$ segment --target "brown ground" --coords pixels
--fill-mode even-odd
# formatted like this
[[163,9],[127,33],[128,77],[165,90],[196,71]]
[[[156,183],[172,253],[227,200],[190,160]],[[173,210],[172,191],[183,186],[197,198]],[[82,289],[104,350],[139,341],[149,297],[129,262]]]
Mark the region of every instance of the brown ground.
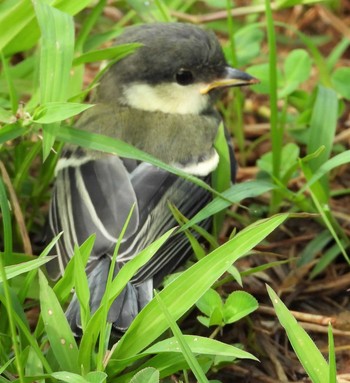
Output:
[[[312,281],[309,276],[314,263],[303,268],[296,268],[296,260],[244,279],[244,289],[254,295],[259,301],[260,308],[246,320],[224,328],[222,333],[218,338],[228,343],[242,343],[246,349],[259,358],[261,363],[245,361],[219,369],[211,378],[224,382],[262,382],[266,383],[285,382],[305,382],[309,381],[290,345],[284,331],[278,323],[265,288],[265,283],[269,284],[282,298],[285,304],[293,311],[300,324],[306,329],[321,351],[327,356],[327,327],[329,322],[333,324],[337,360],[338,382],[350,382],[350,269],[344,258],[340,257]],[[309,7],[299,6],[275,13],[275,19],[288,23],[308,35],[329,37],[329,41],[319,48],[325,57],[343,37],[350,38],[350,1],[339,1],[339,7],[331,11],[321,5]],[[273,261],[298,257],[310,241],[325,229],[311,218],[299,218],[290,220],[269,238],[269,243],[258,247],[259,254],[245,258],[236,265],[241,270]],[[268,121],[262,121],[259,116],[259,108],[269,103],[268,98],[251,94],[249,109],[257,112],[246,116],[245,134],[247,147],[269,130]],[[333,198],[330,202],[331,209],[346,233],[350,234],[349,226],[350,218],[350,202],[349,195]],[[255,161],[263,154],[271,149],[269,142],[264,141],[257,148],[245,167],[241,165],[238,174],[238,182],[254,178],[257,172]],[[350,138],[350,103],[347,101],[344,113],[340,116],[335,142],[343,144],[349,150]],[[350,188],[350,167],[337,168],[331,178],[331,191]],[[196,16],[195,21],[211,21],[216,18],[225,17],[224,12]],[[242,202],[245,207],[268,206],[268,201],[263,198]],[[228,219],[225,224],[227,236],[233,227],[241,228],[242,224],[232,219]],[[223,296],[240,287],[233,282],[222,286]],[[348,48],[338,65],[350,67],[350,51]],[[278,47],[279,56],[287,55],[289,49],[294,49],[280,43]],[[293,190],[297,190],[303,183],[303,179],[293,179],[290,185]],[[237,209],[244,216],[249,216],[253,210]],[[310,89],[317,84],[317,74],[310,84]],[[193,325],[195,318],[188,318],[189,326]],[[189,19],[193,20],[193,16],[182,16],[185,20]],[[287,38],[286,32],[281,30]]]

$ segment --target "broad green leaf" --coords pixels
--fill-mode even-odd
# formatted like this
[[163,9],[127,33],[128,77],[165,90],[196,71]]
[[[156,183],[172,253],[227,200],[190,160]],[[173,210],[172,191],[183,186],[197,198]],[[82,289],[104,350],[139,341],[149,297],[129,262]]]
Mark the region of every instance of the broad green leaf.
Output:
[[336,91],[342,96],[348,100],[350,100],[350,89],[349,84],[350,72],[350,68],[346,67],[340,67],[335,70],[331,77],[332,83]]
[[319,350],[305,330],[298,324],[296,320],[274,291],[268,286],[267,287],[268,293],[275,309],[279,321],[286,331],[289,340],[297,356],[313,383],[320,383],[329,382],[329,369],[328,364]]
[[61,370],[76,373],[80,371],[80,367],[78,363],[78,348],[70,327],[55,294],[49,285],[47,280],[42,272],[39,270],[40,298],[41,313],[48,338],[53,352]]
[[213,289],[209,289],[196,303],[197,308],[204,314],[208,316],[209,317],[214,309],[217,308],[222,309],[223,304],[220,295]]
[[86,380],[91,383],[105,383],[107,378],[107,374],[105,372],[99,371],[91,371],[93,372],[89,372],[85,377]]
[[[299,158],[300,148],[296,144],[292,143],[287,143],[282,149],[281,154],[280,175],[282,179],[289,171],[292,168],[297,164],[298,156]],[[273,152],[268,152],[261,157],[257,162],[258,167],[262,170],[271,175],[273,174]]]
[[137,373],[135,375],[130,381],[130,383],[158,383],[160,375],[159,376],[159,371],[154,368],[149,367],[144,369],[143,369]]
[[[261,27],[258,23],[254,24],[250,24],[248,25],[242,26],[241,25],[239,29],[235,30],[234,36],[235,44],[235,49],[238,63],[238,67],[244,67],[252,63],[254,58],[259,56],[261,52],[261,45],[263,41],[265,33]],[[232,48],[227,50],[228,52],[232,52]],[[226,6],[227,4],[227,0],[226,1]]]
[[[33,6],[32,1],[28,0],[13,1],[13,5],[5,11],[0,13],[0,23],[2,32],[0,38],[0,50],[4,49],[5,53],[8,55],[16,52],[25,51],[33,47],[39,38],[40,37],[40,33]],[[85,8],[92,0],[55,0],[51,2],[52,6],[68,14],[73,15]]]
[[258,304],[256,299],[250,294],[244,291],[235,291],[230,294],[225,303],[223,309],[225,323],[231,323],[235,322],[248,315],[254,311],[258,308]]
[[[313,153],[324,144],[325,149],[318,157],[309,162],[309,166],[314,173],[328,160],[333,146],[333,143],[338,116],[338,102],[336,93],[332,90],[319,85],[318,88],[317,97],[313,108],[312,117],[310,123],[310,132],[309,141],[307,147],[307,153]],[[324,189],[327,193],[328,187],[328,183],[325,177],[321,182]],[[327,201],[321,201],[324,203]]]
[[285,83],[283,88],[279,93],[279,99],[287,96],[297,89],[300,84],[305,81],[309,78],[312,65],[311,59],[307,51],[302,49],[296,49],[289,53],[284,62],[284,73]]
[[7,123],[13,123],[14,116],[11,110],[7,110],[0,107],[0,122]]
[[18,122],[15,123],[6,125],[0,128],[0,145],[8,141],[13,140],[23,135],[27,132],[27,129],[23,128]]
[[0,50],[3,50],[11,41],[25,26],[29,24],[34,17],[33,7],[29,0],[23,1],[17,1],[14,6],[8,9],[0,14],[0,23],[2,31],[0,39]]
[[[278,215],[266,220],[259,221],[243,230],[232,239],[211,253],[188,269],[159,293],[161,297],[172,316],[176,320],[189,310],[198,300],[229,267],[238,259],[242,257],[283,222],[287,219],[288,214]],[[117,344],[113,357],[116,358],[126,358],[134,355],[146,347],[165,331],[169,327],[156,301],[153,299],[139,314],[132,323],[127,331]]]
[[[41,33],[41,40],[40,63],[39,73],[40,91],[40,102],[43,104],[50,102],[58,102],[67,101],[68,93],[70,73],[74,52],[74,27],[73,18],[69,15],[54,8],[47,4],[42,0],[33,0],[35,10]],[[56,133],[59,127],[59,123],[53,123],[43,126],[43,158],[46,159],[50,152],[54,142]]]
[[35,111],[33,117],[33,121],[37,123],[45,124],[49,124],[54,122],[58,122],[69,118],[74,116],[94,106],[95,105],[89,104],[85,104],[66,102],[49,102],[39,106]]
[[51,376],[59,381],[65,382],[68,383],[90,383],[90,381],[75,373],[73,373],[65,371],[61,371],[59,372],[55,372],[51,374]]

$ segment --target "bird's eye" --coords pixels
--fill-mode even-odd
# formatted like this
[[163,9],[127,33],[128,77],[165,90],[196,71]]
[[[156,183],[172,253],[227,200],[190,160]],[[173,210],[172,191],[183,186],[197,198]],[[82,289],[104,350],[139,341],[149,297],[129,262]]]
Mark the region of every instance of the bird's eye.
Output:
[[184,69],[180,69],[176,74],[176,80],[178,84],[184,86],[193,83],[194,79],[192,72],[188,70]]

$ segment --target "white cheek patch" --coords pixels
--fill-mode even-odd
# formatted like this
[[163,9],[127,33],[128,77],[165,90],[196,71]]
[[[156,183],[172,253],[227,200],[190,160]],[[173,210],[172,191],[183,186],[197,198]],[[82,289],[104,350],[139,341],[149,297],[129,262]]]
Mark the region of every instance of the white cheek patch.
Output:
[[134,83],[125,87],[123,91],[124,99],[124,103],[129,106],[134,108],[152,112],[153,111],[159,111],[164,113],[183,114],[199,114],[207,108],[209,104],[209,96],[206,94],[201,94],[199,90],[203,89],[204,84],[197,84],[182,86],[176,83],[171,83],[152,86],[140,83]]

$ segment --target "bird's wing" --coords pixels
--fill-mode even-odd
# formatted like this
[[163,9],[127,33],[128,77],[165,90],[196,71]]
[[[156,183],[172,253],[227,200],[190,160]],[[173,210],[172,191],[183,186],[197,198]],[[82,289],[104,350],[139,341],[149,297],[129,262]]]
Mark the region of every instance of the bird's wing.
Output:
[[[169,203],[175,205],[187,219],[192,217],[209,202],[211,195],[204,189],[186,180],[146,163],[141,163],[132,173],[131,179],[138,202],[140,221],[139,230],[121,245],[121,253],[118,257],[119,262],[125,262],[129,260],[143,248],[148,245],[165,232],[178,224],[169,208]],[[156,277],[155,285],[166,275],[170,273],[185,259],[189,256],[192,251],[190,243],[184,234],[176,234],[171,237],[158,251],[147,264],[142,267],[135,275],[132,280],[136,284],[142,283],[152,277]],[[208,227],[208,222],[203,224]]]
[[58,164],[57,176],[50,208],[49,219],[51,229],[54,234],[63,233],[58,245],[59,255],[58,259],[59,265],[49,264],[48,271],[53,277],[57,277],[62,273],[67,262],[74,252],[74,244],[81,244],[92,234],[96,234],[95,244],[89,260],[90,265],[95,260],[108,253],[115,244],[131,208],[135,205],[134,210],[125,235],[126,239],[135,233],[139,225],[139,215],[136,196],[130,180],[129,172],[119,158],[115,156],[108,156],[98,159],[94,159],[87,157],[75,157],[73,155],[68,158],[62,158]]
[[[194,184],[163,170],[146,163],[122,159],[115,156],[108,156],[98,159],[71,157],[60,160],[50,211],[50,226],[54,234],[64,231],[58,246],[58,265],[53,262],[47,266],[49,273],[55,278],[62,274],[65,266],[74,252],[74,244],[80,244],[92,234],[96,234],[95,244],[88,265],[88,272],[92,270],[101,257],[107,255],[111,256],[118,237],[131,208],[135,204],[134,211],[121,245],[117,260],[122,264],[134,257],[140,251],[169,229],[177,225],[168,205],[172,203],[186,216],[190,218],[207,203],[210,197],[209,193]],[[191,247],[184,235],[174,235],[134,277],[133,282],[141,283],[156,275],[160,278],[170,272],[190,254]]]

